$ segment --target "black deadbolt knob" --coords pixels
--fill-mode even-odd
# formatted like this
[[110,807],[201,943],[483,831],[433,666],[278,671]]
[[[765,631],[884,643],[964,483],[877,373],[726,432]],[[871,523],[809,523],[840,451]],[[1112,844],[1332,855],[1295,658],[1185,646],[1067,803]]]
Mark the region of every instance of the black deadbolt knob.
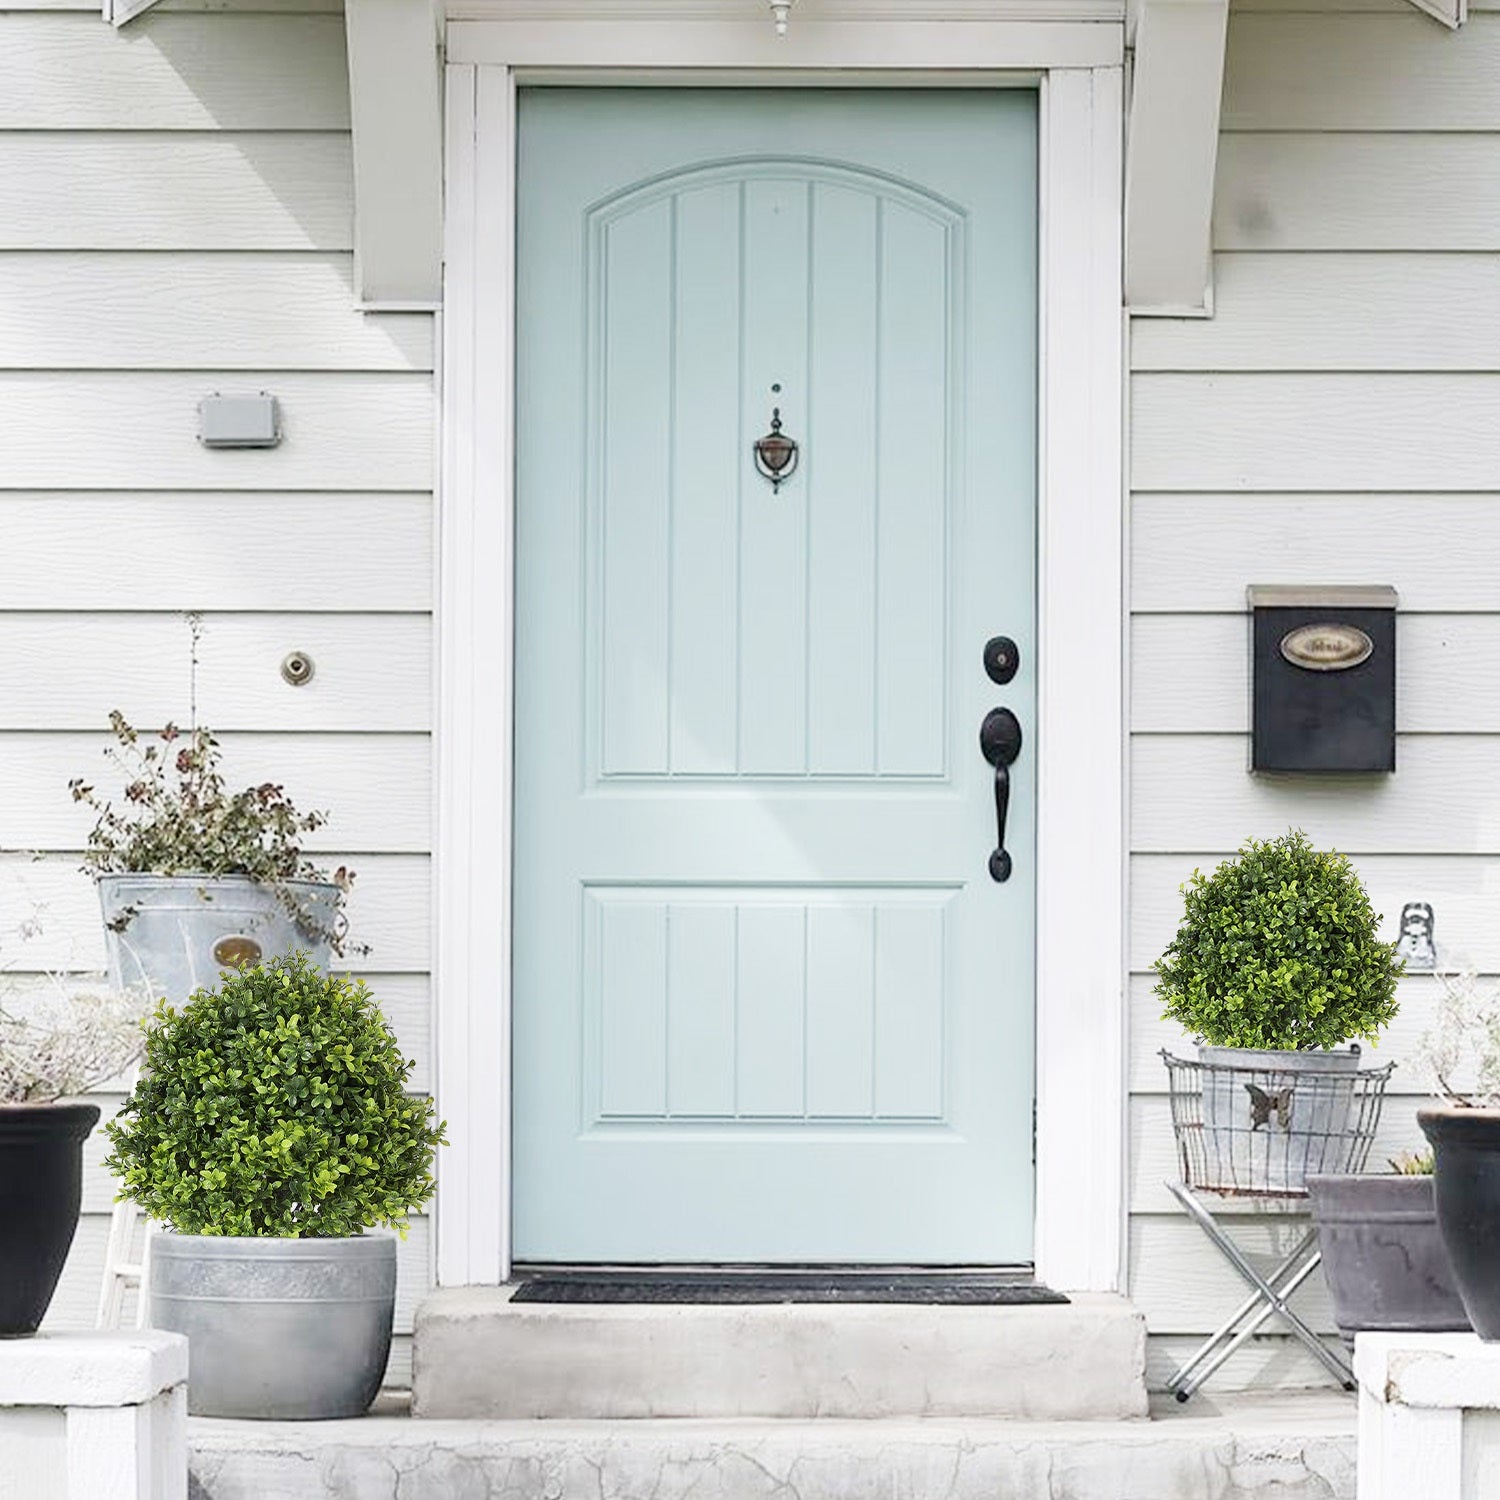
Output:
[[998,685],[1005,685],[1012,681],[1018,671],[1020,660],[1019,648],[1012,638],[1003,635],[991,638],[984,647],[983,660],[985,670],[990,679]]

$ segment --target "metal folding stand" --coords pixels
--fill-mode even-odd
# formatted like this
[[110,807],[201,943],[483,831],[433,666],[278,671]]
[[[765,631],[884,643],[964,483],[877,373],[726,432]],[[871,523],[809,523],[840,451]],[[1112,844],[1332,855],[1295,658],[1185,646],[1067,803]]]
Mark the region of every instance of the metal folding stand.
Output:
[[1302,1344],[1350,1391],[1356,1389],[1351,1366],[1323,1342],[1307,1323],[1288,1305],[1292,1295],[1322,1262],[1315,1229],[1309,1228],[1286,1257],[1268,1275],[1262,1276],[1190,1188],[1179,1182],[1168,1181],[1164,1184],[1253,1292],[1167,1381],[1167,1388],[1183,1403],[1273,1315],[1279,1315]]
[[1209,1200],[1259,1205],[1281,1215],[1307,1203],[1309,1174],[1361,1172],[1373,1140],[1392,1066],[1360,1069],[1358,1048],[1342,1054],[1311,1053],[1280,1066],[1273,1054],[1248,1052],[1242,1062],[1230,1048],[1217,1057],[1188,1060],[1161,1052],[1168,1071],[1170,1109],[1181,1177],[1164,1185],[1251,1292],[1166,1383],[1183,1403],[1270,1319],[1276,1318],[1346,1390],[1356,1389],[1351,1368],[1290,1305],[1291,1297],[1322,1263],[1315,1228],[1301,1230],[1291,1251],[1266,1275],[1255,1266],[1209,1207]]

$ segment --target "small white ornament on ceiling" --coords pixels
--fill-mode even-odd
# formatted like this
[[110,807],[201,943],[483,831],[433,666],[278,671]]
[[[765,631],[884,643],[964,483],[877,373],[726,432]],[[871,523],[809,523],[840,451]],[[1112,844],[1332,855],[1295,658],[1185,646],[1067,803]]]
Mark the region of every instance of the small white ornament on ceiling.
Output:
[[790,11],[796,0],[769,0],[775,32],[778,37],[785,37],[788,31]]

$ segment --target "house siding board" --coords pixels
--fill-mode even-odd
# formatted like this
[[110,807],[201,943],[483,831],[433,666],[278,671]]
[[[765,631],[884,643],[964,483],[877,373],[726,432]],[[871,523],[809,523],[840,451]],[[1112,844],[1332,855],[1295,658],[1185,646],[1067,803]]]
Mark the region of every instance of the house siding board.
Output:
[[[367,733],[427,733],[430,713],[430,624],[426,614],[298,614],[267,611],[203,615],[198,654],[197,704],[201,720],[218,730],[271,730]],[[86,729],[100,725],[106,701],[143,725],[186,720],[191,670],[189,631],[179,614],[63,611],[0,613],[0,730]],[[292,649],[306,653],[315,665],[313,679],[294,689],[281,678],[280,663]],[[338,551],[312,562],[297,550],[295,566],[337,571]],[[265,579],[264,604],[274,600],[274,576]],[[33,670],[39,658],[49,663],[46,673]],[[222,540],[233,549],[237,541],[232,531]]]
[[[1215,228],[1215,317],[1206,320],[1138,319],[1132,324],[1130,1046],[1129,1291],[1146,1313],[1152,1336],[1148,1377],[1156,1386],[1241,1299],[1244,1288],[1161,1186],[1177,1170],[1159,1049],[1190,1052],[1194,1041],[1161,1015],[1150,970],[1181,918],[1180,883],[1232,852],[1246,835],[1270,836],[1294,825],[1352,855],[1391,934],[1403,902],[1426,898],[1436,907],[1438,938],[1489,975],[1500,974],[1493,893],[1500,881],[1500,818],[1492,789],[1500,699],[1490,685],[1500,632],[1493,560],[1500,548],[1493,412],[1500,394],[1500,275],[1489,252],[1500,242],[1500,204],[1491,163],[1500,162],[1500,18],[1486,2],[1456,36],[1401,5],[1369,0],[1236,0],[1230,21]],[[1252,778],[1248,773],[1249,650],[1244,588],[1257,582],[1391,583],[1400,593],[1397,774],[1393,777]],[[1370,1060],[1398,1063],[1371,1161],[1420,1143],[1414,1112],[1425,1096],[1418,1051],[1437,989],[1415,975],[1401,983],[1402,1013]],[[1215,1377],[1215,1387],[1322,1384],[1328,1376],[1288,1339],[1259,1336]],[[1297,1227],[1242,1204],[1228,1206],[1237,1235],[1266,1270]],[[1333,1330],[1321,1277],[1313,1277],[1293,1303],[1320,1330]]]
[[351,257],[346,253],[301,251],[223,251],[210,256],[190,251],[32,251],[0,252],[0,283],[8,292],[0,307],[0,369],[311,371],[430,372],[433,368],[433,318],[424,313],[350,313],[355,294]]
[[[1410,131],[1236,132],[1221,133],[1214,215],[1215,250],[1367,250],[1477,251],[1496,248],[1500,238],[1500,135]],[[1343,76],[1329,79],[1326,86],[1353,99],[1364,88],[1361,80]]]
[[[401,614],[409,635],[423,631],[433,595],[431,494],[425,491],[351,494],[280,490],[260,493],[162,492],[0,492],[0,599],[15,612],[73,611],[103,630],[105,615],[149,615],[166,651],[182,656],[185,633],[156,616],[162,610],[211,611],[227,620],[236,612],[263,610],[267,589],[262,568],[246,566],[246,552],[340,559],[336,589],[323,569],[282,567],[274,598],[283,624],[292,615]],[[160,565],[170,556],[171,572]]]
[[1492,253],[1352,252],[1325,251],[1299,255],[1244,250],[1216,257],[1213,318],[1140,320],[1134,335],[1134,365],[1137,370],[1491,372],[1500,369],[1500,263]]
[[[188,610],[204,611],[197,688],[199,716],[223,734],[230,772],[251,781],[275,775],[304,806],[328,808],[332,820],[312,842],[322,860],[356,866],[351,960],[390,1017],[419,1089],[431,1088],[430,1008],[433,319],[425,314],[362,315],[354,306],[348,93],[340,6],[320,0],[169,0],[116,33],[90,4],[0,4],[0,451],[0,762],[0,909],[6,925],[40,907],[43,935],[6,946],[7,983],[24,987],[104,963],[96,900],[77,858],[89,823],[67,799],[66,777],[99,769],[107,710],[118,705],[142,726],[190,716]],[[92,1323],[112,1192],[98,1135],[88,1144],[82,1223],[49,1324],[78,1327]],[[286,440],[274,451],[207,452],[196,441],[196,403],[212,391],[264,390],[280,399]],[[432,1280],[429,1224],[420,1218],[401,1248],[394,1380],[408,1379],[410,1311]],[[288,687],[277,669],[290,650],[310,653],[318,671],[307,687]]]
[[[353,205],[350,146],[347,134],[328,132],[61,131],[46,129],[6,131],[0,161],[0,250],[245,250],[351,250]],[[152,24],[155,15],[130,24]]]
[[[1137,491],[1132,499],[1132,603],[1137,616],[1155,613],[1187,615],[1243,612],[1247,577],[1288,583],[1327,582],[1327,559],[1337,557],[1343,577],[1375,580],[1400,553],[1402,615],[1426,613],[1486,615],[1497,606],[1494,560],[1500,553],[1500,497],[1490,492],[1467,493],[1232,494],[1194,493],[1160,494]],[[1435,538],[1462,537],[1462,546],[1433,545]]]
[[292,16],[226,15],[207,25],[198,16],[153,15],[151,26],[122,50],[112,28],[98,25],[98,14],[55,15],[0,12],[0,130],[247,130],[348,131],[349,105],[342,19],[339,15]]
[[[305,847],[318,858],[375,853],[424,854],[431,848],[431,757],[426,733],[383,734],[309,732],[231,733],[222,736],[227,775],[238,786],[278,780],[294,791],[298,805],[333,812],[329,823],[306,838]],[[70,853],[83,848],[93,815],[65,795],[65,780],[75,773],[95,780],[102,793],[109,787],[98,728],[83,731],[0,732],[0,805],[7,807],[6,838],[9,846],[37,852]]]

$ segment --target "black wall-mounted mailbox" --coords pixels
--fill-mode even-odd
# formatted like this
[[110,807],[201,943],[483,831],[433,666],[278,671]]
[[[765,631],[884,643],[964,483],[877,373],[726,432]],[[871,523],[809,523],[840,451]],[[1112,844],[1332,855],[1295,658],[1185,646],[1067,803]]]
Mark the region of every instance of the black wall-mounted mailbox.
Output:
[[1247,590],[1252,619],[1252,770],[1283,772],[1391,772],[1395,771],[1396,591],[1389,586],[1252,586]]

